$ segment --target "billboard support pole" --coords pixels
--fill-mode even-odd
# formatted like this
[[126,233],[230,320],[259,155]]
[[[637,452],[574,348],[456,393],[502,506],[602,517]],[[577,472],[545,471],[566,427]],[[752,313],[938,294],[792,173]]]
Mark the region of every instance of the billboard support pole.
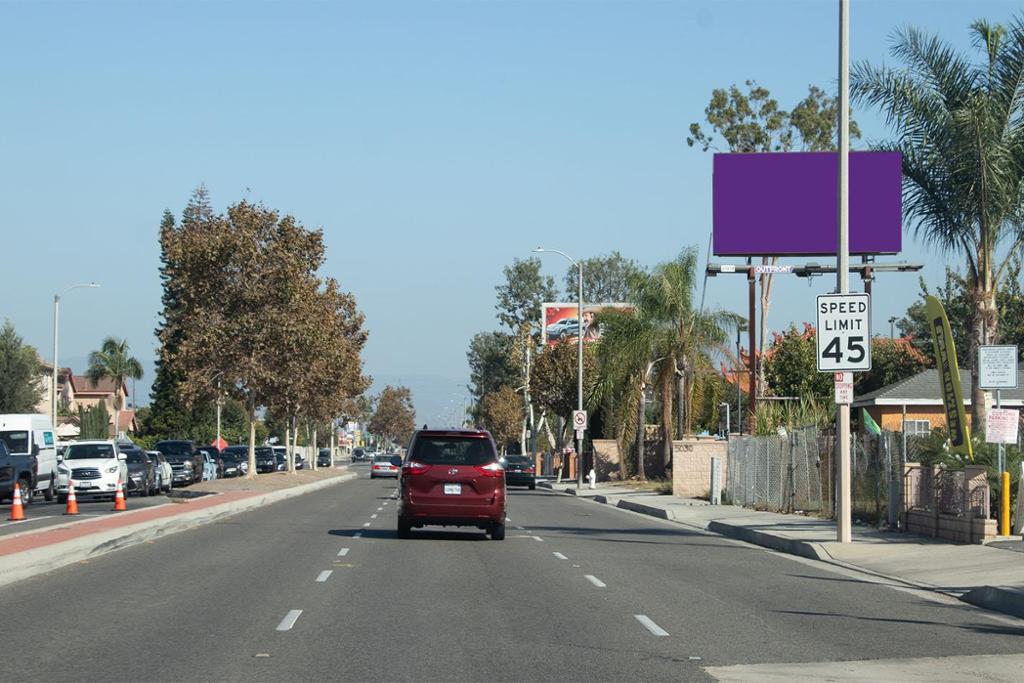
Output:
[[[749,343],[748,412],[752,416],[756,409],[757,400],[756,395],[756,365],[757,361],[756,354],[756,295],[754,270],[750,267],[748,275],[749,319],[748,323]],[[749,423],[753,425],[753,417]],[[750,433],[754,431],[749,429]]]
[[[583,266],[581,261],[577,261],[578,277],[578,320],[577,359],[578,363],[577,392],[577,410],[583,411],[583,348],[584,342],[583,319]],[[583,430],[577,430],[577,490],[582,490],[583,482]]]
[[[839,68],[838,119],[839,136],[837,273],[837,289],[840,294],[849,294],[849,207],[848,203],[849,175],[849,0],[839,0]],[[839,453],[838,481],[837,542],[850,543],[852,539],[851,530],[850,414],[850,404],[843,403],[837,406],[837,437]]]

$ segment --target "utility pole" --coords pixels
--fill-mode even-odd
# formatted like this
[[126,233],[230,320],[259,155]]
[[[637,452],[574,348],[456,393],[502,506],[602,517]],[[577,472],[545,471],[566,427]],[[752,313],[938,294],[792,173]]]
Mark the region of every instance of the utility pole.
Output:
[[[837,266],[837,289],[840,294],[849,294],[849,110],[849,0],[839,0],[839,89],[838,98],[839,120],[838,213]],[[838,471],[837,530],[837,542],[848,543],[852,541],[851,528],[850,416],[850,404],[842,403],[837,406],[837,436],[839,455]]]

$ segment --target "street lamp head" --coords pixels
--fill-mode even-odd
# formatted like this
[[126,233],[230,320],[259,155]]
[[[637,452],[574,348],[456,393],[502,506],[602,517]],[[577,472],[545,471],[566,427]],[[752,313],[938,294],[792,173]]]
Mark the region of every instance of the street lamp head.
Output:
[[546,250],[542,247],[538,246],[533,251],[536,253],[540,253],[545,251]]
[[98,288],[102,286],[98,283],[94,282],[91,282],[86,285],[90,288]]

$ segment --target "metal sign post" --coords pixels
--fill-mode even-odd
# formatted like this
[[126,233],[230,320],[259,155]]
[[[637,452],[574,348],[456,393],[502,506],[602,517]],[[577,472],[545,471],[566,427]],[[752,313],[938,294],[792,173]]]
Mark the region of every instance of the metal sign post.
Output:
[[997,463],[1001,484],[1001,496],[1000,535],[1009,535],[1008,512],[1009,501],[1004,448],[1005,443],[1017,443],[1017,429],[1019,416],[1016,411],[1003,411],[1001,404],[1001,389],[1016,389],[1018,385],[1018,347],[1014,345],[992,345],[979,347],[978,355],[979,386],[983,389],[994,389],[996,393],[996,410],[987,412],[989,422],[986,426],[986,442],[997,442]]
[[[837,291],[841,296],[849,293],[848,273],[849,269],[849,80],[849,0],[840,0],[839,33],[839,82],[837,107],[839,111],[839,136],[837,269]],[[837,436],[840,450],[838,479],[837,542],[848,543],[852,541],[850,449],[850,404],[838,404],[837,409]],[[870,331],[866,337],[870,345]]]

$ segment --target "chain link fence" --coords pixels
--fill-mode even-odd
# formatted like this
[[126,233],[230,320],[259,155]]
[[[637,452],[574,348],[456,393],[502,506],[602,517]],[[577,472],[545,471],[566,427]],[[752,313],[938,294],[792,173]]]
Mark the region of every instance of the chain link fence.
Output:
[[[783,513],[810,512],[829,518],[834,514],[836,452],[834,435],[811,426],[791,431],[785,435],[732,437],[729,442],[726,493],[730,503],[756,509]],[[852,510],[855,518],[877,524],[897,525],[904,463],[916,461],[922,438],[884,430],[880,435],[860,434],[851,436],[851,486]]]

